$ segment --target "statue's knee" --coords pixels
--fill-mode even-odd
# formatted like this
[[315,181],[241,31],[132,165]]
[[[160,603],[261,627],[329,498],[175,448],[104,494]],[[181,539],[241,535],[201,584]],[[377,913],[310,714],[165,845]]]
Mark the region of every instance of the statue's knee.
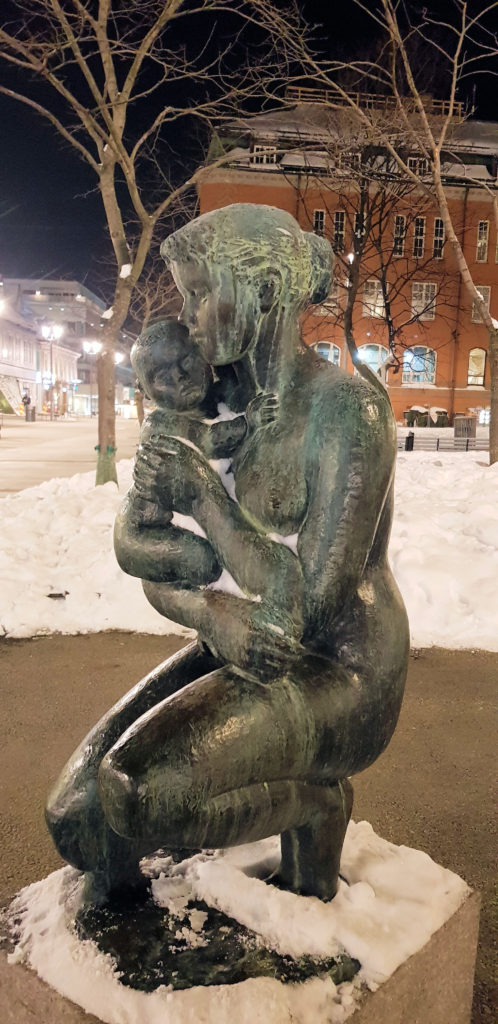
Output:
[[122,768],[117,763],[111,751],[103,760],[100,767],[98,781],[101,800],[106,819],[111,828],[119,835],[128,838],[133,838],[139,834],[139,825],[140,819],[138,786],[134,779]]
[[62,858],[80,870],[90,870],[93,866],[95,842],[102,828],[103,818],[95,780],[89,780],[85,787],[77,789],[55,787],[49,795],[45,811],[45,818],[55,846]]
[[176,742],[166,743],[153,759],[144,758],[145,763],[141,765],[136,764],[135,750],[127,750],[126,744],[119,744],[110,751],[102,761],[99,772],[99,789],[103,810],[108,824],[118,835],[131,839],[157,841],[158,845],[173,841],[176,836],[184,831],[185,822],[195,814],[199,787],[191,757],[181,737],[176,735]]

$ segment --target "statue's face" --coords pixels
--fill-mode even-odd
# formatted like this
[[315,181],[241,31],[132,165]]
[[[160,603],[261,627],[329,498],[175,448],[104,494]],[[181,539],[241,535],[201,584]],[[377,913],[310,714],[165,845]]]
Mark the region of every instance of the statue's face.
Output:
[[240,287],[230,268],[220,265],[212,265],[209,269],[201,264],[193,262],[178,263],[172,262],[171,269],[175,282],[184,300],[184,304],[179,319],[188,329],[190,336],[197,344],[205,360],[212,365],[224,365],[237,361],[246,351],[255,335],[257,320],[257,306],[253,289],[249,283],[244,288]]
[[200,405],[206,394],[212,378],[211,370],[195,346],[190,342],[185,343],[182,339],[169,336],[154,342],[150,347],[144,360],[144,387],[148,396],[160,406],[182,412]]

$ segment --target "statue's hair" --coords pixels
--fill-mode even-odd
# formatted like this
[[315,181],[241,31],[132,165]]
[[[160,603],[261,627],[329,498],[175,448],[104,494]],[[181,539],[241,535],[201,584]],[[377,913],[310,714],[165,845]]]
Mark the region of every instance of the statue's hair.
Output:
[[290,299],[302,305],[322,303],[330,291],[332,267],[332,250],[329,241],[310,232],[303,231],[290,213],[270,206],[253,204],[234,204],[204,214],[182,227],[165,239],[161,246],[161,254],[166,262],[199,262],[209,266],[213,264],[230,266],[237,279],[245,283],[255,280],[262,283],[270,270],[279,274],[283,288]]

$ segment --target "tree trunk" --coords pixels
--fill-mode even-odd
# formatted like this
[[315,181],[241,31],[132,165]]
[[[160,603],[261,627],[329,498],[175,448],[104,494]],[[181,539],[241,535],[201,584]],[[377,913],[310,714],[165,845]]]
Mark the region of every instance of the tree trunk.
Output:
[[117,484],[117,476],[115,456],[116,451],[115,432],[115,368],[113,339],[106,339],[103,351],[97,361],[98,411],[98,437],[97,454],[96,485],[103,484],[111,480]]
[[489,461],[491,466],[498,461],[498,328],[489,332],[489,356],[490,378],[490,425],[489,448]]
[[106,324],[102,335],[103,349],[97,360],[98,407],[98,432],[96,485],[103,484],[111,480],[117,483],[117,476],[115,455],[116,451],[115,418],[115,353],[121,329],[129,310],[131,291],[131,279],[128,277],[124,279],[118,278],[110,317],[106,318]]
[[145,414],[144,405],[144,396],[141,390],[136,389],[135,390],[135,402],[137,410],[137,416],[140,427],[143,422]]

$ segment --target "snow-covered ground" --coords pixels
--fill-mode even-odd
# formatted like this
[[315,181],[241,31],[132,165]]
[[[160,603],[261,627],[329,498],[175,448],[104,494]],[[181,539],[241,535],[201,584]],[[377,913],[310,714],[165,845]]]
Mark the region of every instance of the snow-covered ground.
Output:
[[[22,890],[12,903],[10,912],[22,934],[10,959],[13,963],[26,961],[54,988],[109,1024],[139,1021],[143,1024],[273,1024],[341,1024],[352,1014],[366,987],[374,991],[410,956],[417,952],[458,908],[470,892],[460,877],[434,863],[425,853],[386,842],[365,822],[350,822],[340,863],[343,876],[336,898],[330,903],[280,890],[260,880],[279,862],[279,837],[223,852],[197,855],[175,866],[170,857],[151,858],[145,869],[152,878],[153,898],[175,921],[193,948],[203,944],[202,929],[206,915],[188,907],[191,900],[202,900],[243,924],[268,948],[297,959],[307,954],[317,959],[334,956],[345,950],[362,964],[357,980],[336,986],[327,974],[301,984],[283,984],[273,978],[255,978],[233,985],[200,987],[174,992],[164,985],[149,994],[120,985],[113,959],[99,952],[93,941],[78,941],[71,923],[81,900],[82,877],[69,866]],[[190,928],[181,927],[186,917],[190,919]]]
[[[93,471],[66,479],[53,479],[0,500],[0,636],[27,637],[53,632],[73,633],[99,631],[112,628],[156,633],[185,632],[156,613],[144,598],[140,582],[122,573],[115,560],[112,545],[113,521],[131,479],[132,461],[123,459],[118,465],[120,491],[111,483],[95,489]],[[390,548],[391,564],[408,609],[413,647],[437,645],[453,648],[480,648],[498,652],[498,600],[496,584],[498,573],[498,464],[489,468],[487,453],[400,452],[397,463],[395,519]]]

